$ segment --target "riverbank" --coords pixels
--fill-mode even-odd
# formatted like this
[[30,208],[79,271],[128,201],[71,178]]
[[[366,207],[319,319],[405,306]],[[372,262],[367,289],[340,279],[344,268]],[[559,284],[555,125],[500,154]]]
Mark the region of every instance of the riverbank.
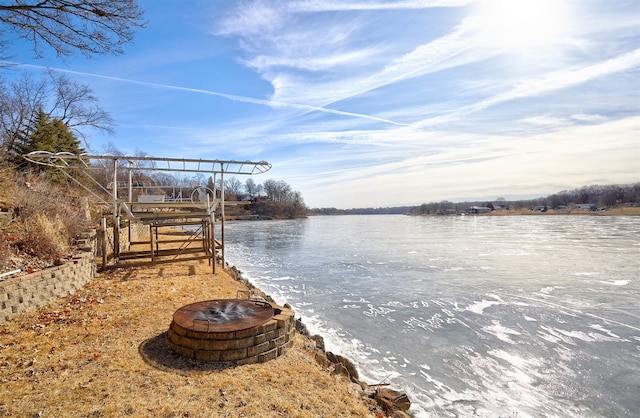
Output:
[[344,376],[336,373],[334,364],[318,364],[316,341],[296,332],[293,345],[281,357],[264,363],[226,368],[219,364],[198,362],[177,356],[164,345],[164,337],[175,311],[182,306],[201,300],[235,298],[238,290],[247,290],[247,286],[224,270],[211,275],[211,268],[204,260],[150,267],[123,269],[102,273],[75,294],[61,299],[33,312],[19,316],[0,327],[0,416],[60,416],[259,417],[289,416],[302,417],[380,417],[383,412],[361,387]]
[[620,207],[607,208],[606,210],[598,210],[594,211],[582,209],[550,209],[545,211],[529,209],[509,210],[495,210],[480,215],[483,216],[523,216],[538,215],[542,216],[557,215],[586,216],[640,216],[640,207]]

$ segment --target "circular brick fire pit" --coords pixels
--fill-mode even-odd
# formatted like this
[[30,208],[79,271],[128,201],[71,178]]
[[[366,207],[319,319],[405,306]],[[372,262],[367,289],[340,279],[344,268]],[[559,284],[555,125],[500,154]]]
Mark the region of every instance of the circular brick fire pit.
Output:
[[286,349],[292,345],[295,330],[294,323],[294,314],[292,310],[268,302],[242,299],[223,299],[198,302],[182,307],[175,312],[166,339],[167,345],[179,355],[198,360],[217,362],[231,362],[237,365],[260,363],[276,358],[284,353]]

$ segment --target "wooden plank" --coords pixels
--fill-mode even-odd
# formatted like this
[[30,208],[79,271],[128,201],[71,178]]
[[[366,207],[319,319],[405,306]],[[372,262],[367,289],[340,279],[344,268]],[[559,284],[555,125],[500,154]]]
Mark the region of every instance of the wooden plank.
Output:
[[153,252],[153,257],[151,253],[147,251],[133,251],[129,252],[121,253],[121,258],[125,259],[133,258],[154,258],[159,257],[174,256],[182,254],[186,254],[203,253],[202,249],[198,247],[198,248],[167,249],[157,250]]
[[121,262],[107,266],[107,269],[127,267],[138,267],[151,266],[159,264],[164,264],[182,262],[209,259],[213,258],[213,255],[206,255],[204,256],[188,257],[177,259],[165,259],[167,260],[159,259],[153,261],[137,262],[120,263]]

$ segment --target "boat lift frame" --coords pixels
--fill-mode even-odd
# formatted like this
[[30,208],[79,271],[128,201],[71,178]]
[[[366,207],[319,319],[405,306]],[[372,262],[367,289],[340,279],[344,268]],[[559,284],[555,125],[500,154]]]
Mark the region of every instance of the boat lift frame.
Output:
[[[104,204],[112,208],[114,235],[113,267],[131,266],[133,263],[120,263],[124,259],[151,258],[150,262],[139,262],[134,265],[151,264],[182,261],[205,258],[210,259],[215,274],[216,250],[220,248],[222,265],[225,266],[224,245],[224,223],[225,217],[224,174],[249,175],[261,174],[271,169],[271,164],[265,161],[254,162],[250,161],[220,160],[156,157],[145,156],[76,154],[63,152],[55,153],[44,151],[35,151],[22,155],[26,160],[37,164],[56,168],[69,179],[82,187]],[[191,198],[187,201],[173,202],[133,202],[133,171],[148,171],[194,173],[201,173],[213,175],[215,184],[216,176],[220,174],[220,198],[216,198],[215,191],[211,200],[208,193],[198,199]],[[194,248],[188,249],[191,240],[173,240],[182,244],[178,250],[160,250],[157,238],[159,226],[200,225],[203,255],[197,255],[185,258],[179,256],[194,252]],[[149,252],[128,253],[121,251],[119,242],[121,211],[127,220],[149,224],[150,232]],[[110,184],[103,185],[92,173],[101,170],[112,171]],[[215,239],[215,209],[220,206],[221,242]],[[92,190],[74,176],[80,173],[92,182],[99,192]],[[127,199],[119,198],[118,194],[121,184],[127,184],[128,194]],[[103,269],[107,267],[106,240],[103,236]],[[127,173],[128,178],[126,182],[119,182],[119,174]],[[103,228],[106,233],[106,222],[103,218]],[[162,255],[174,258],[162,259]]]

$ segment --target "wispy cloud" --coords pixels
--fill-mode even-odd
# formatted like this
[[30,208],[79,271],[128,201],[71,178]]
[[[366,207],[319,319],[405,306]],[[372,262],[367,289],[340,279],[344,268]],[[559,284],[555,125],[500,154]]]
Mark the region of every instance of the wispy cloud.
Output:
[[[291,101],[291,97],[299,97],[302,102],[326,105],[410,78],[465,64],[486,58],[489,53],[473,40],[468,23],[464,22],[454,29],[452,33],[424,44],[417,39],[408,41],[416,45],[411,51],[397,56],[399,51],[407,48],[407,38],[402,40],[405,44],[401,50],[393,39],[381,39],[377,45],[360,42],[363,36],[374,29],[360,18],[339,18],[329,26],[326,21],[322,26],[308,23],[306,14],[314,12],[395,9],[425,9],[439,7],[455,7],[471,3],[467,1],[429,1],[373,2],[292,2],[285,7],[276,3],[254,2],[240,6],[221,23],[219,34],[238,37],[240,44],[247,54],[256,56],[243,60],[274,86],[273,100]],[[323,76],[318,78],[318,71],[324,71]]]
[[[157,88],[168,89],[178,91],[203,94],[220,97],[230,100],[239,102],[276,107],[296,109],[312,112],[321,112],[335,115],[361,118],[384,123],[402,126],[406,124],[370,115],[338,110],[324,107],[273,100],[261,99],[229,94],[201,89],[171,85],[134,80],[117,77],[91,73],[75,71],[61,68],[49,68],[58,72],[98,78],[119,82],[135,84]],[[30,68],[45,69],[45,67],[35,65],[4,61],[0,62]]]
[[[560,188],[583,186],[593,181],[626,182],[638,180],[640,109],[637,94],[637,77],[640,70],[640,30],[637,24],[637,0],[575,2],[567,0],[530,2],[525,8],[486,9],[484,0],[297,0],[282,2],[254,0],[238,2],[184,3],[176,21],[170,13],[174,6],[149,1],[155,19],[129,55],[70,65],[50,65],[101,90],[117,113],[119,145],[145,149],[149,154],[199,155],[203,157],[266,160],[275,165],[267,176],[288,181],[313,206],[375,206],[460,198],[510,196],[514,194],[549,194]],[[44,67],[25,58],[23,68],[40,71]],[[521,10],[541,11],[541,23]],[[505,1],[490,2],[496,6],[512,4]],[[545,30],[537,39],[530,34]]]
[[[492,22],[482,21],[473,16],[463,19],[450,32],[424,43],[419,43],[408,52],[400,53],[400,49],[393,47],[393,40],[374,46],[370,44],[363,48],[357,39],[364,31],[372,30],[361,25],[351,26],[353,19],[345,31],[344,20],[337,19],[335,25],[323,26],[306,25],[293,18],[296,14],[328,11],[343,12],[355,10],[400,9],[422,9],[438,7],[457,7],[478,2],[470,1],[342,2],[325,2],[309,1],[289,4],[286,8],[256,1],[251,6],[236,10],[236,18],[225,24],[236,29],[225,33],[241,37],[241,45],[259,44],[263,50],[273,51],[273,57],[263,53],[244,61],[271,83],[274,89],[273,100],[287,102],[293,99],[323,107],[411,79],[484,61],[507,52],[502,46],[487,44],[484,27]],[[622,71],[636,65],[637,57],[635,51],[600,64],[592,65],[579,70],[562,70],[553,72],[542,78],[538,75],[530,80],[517,81],[517,85],[505,92],[461,109],[459,116],[514,99],[538,95],[590,80],[599,75]],[[269,23],[281,22],[277,32],[245,31],[237,16],[253,16],[256,9],[263,15],[273,16],[274,12],[279,17]],[[329,69],[356,61],[360,57],[367,57],[367,64],[355,65],[333,75]],[[562,41],[575,46],[582,41],[575,36],[585,36],[585,28],[575,28],[578,32]],[[429,121],[433,123],[443,123],[456,116],[439,115]],[[247,25],[252,19],[239,19]],[[335,33],[340,28],[340,36],[326,35]],[[384,54],[386,59],[381,59],[375,54]],[[322,77],[318,77],[317,71],[324,71]],[[265,19],[258,19],[258,25]],[[254,51],[247,49],[249,55]]]
[[597,78],[606,76],[629,70],[640,66],[640,48],[609,60],[580,68],[553,72],[540,77],[522,82],[506,91],[455,110],[448,114],[426,119],[416,125],[422,126],[438,125],[456,120],[474,113],[512,100],[540,96],[587,82]]
[[313,0],[305,1],[293,2],[290,6],[292,10],[300,12],[315,12],[338,11],[353,11],[376,10],[406,10],[425,9],[443,7],[457,7],[466,5],[474,2],[478,0],[418,0],[396,1],[334,1]]

